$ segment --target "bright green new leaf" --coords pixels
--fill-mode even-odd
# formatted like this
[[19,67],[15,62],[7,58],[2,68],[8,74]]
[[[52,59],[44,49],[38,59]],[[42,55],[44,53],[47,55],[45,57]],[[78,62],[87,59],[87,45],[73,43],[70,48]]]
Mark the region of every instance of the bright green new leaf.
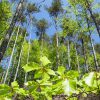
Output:
[[66,70],[65,67],[61,66],[59,66],[58,69],[57,73],[60,75],[64,74],[65,70]]
[[50,75],[56,75],[54,71],[50,69],[47,69],[47,73]]
[[49,74],[45,73],[43,73],[42,76],[43,80],[47,81],[47,80],[51,79],[50,78]]
[[27,66],[29,65],[27,63],[24,67],[23,65],[23,68],[25,72],[29,72],[35,69],[31,66]]
[[23,65],[23,68],[25,72],[29,72],[39,69],[39,68],[38,64],[37,64],[33,62],[34,63],[28,64],[27,63],[24,67]]
[[17,82],[18,81],[15,81],[11,83],[11,86],[14,88],[19,88],[19,86]]
[[75,81],[66,79],[63,83],[62,83],[65,94],[69,96],[73,94],[74,93],[76,93],[76,82]]
[[40,71],[36,71],[34,77],[35,78],[41,78],[42,72]]
[[91,87],[92,87],[94,80],[95,73],[94,72],[90,72],[92,73],[88,73],[90,74],[83,79],[85,81],[85,85],[86,84]]
[[40,58],[40,60],[43,65],[44,66],[45,66],[51,63],[46,56],[44,56]]

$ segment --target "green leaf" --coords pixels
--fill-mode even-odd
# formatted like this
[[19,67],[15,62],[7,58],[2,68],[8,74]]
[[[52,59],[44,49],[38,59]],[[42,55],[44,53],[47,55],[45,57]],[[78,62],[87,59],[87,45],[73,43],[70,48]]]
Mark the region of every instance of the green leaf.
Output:
[[4,84],[0,84],[0,96],[3,96],[1,95],[5,96],[10,94],[11,88],[8,86]]
[[34,77],[35,78],[41,78],[42,74],[42,72],[40,71],[36,71]]
[[94,80],[95,73],[93,72],[92,72],[87,75],[89,76],[87,76],[83,79],[86,85],[90,86],[91,87],[92,87]]
[[55,76],[56,75],[54,71],[50,69],[47,69],[47,73],[50,75],[54,75]]
[[67,72],[66,75],[68,77],[74,79],[74,78],[78,78],[79,76],[79,75],[78,71],[71,70]]
[[29,94],[22,88],[20,88],[19,90],[18,88],[18,91],[15,92],[21,95],[27,96]]
[[37,80],[38,83],[42,86],[51,86],[53,84],[51,82],[46,80],[47,81],[43,80]]
[[25,85],[27,88],[29,92],[30,93],[36,90],[37,89],[39,84],[37,82],[33,81],[27,81],[29,82],[25,83]]
[[11,86],[14,88],[19,88],[19,86],[17,82],[18,81],[15,81],[11,83]]
[[17,94],[24,95],[28,95],[24,89],[23,88],[19,88],[19,86],[17,82],[18,81],[15,81],[11,83],[11,85],[14,90]]
[[76,93],[76,82],[73,80],[69,80],[67,79],[62,83],[65,94],[69,96],[73,94],[74,93]]
[[28,65],[27,63],[24,67],[23,65],[23,68],[26,73],[34,70],[34,68],[33,67]]
[[45,66],[51,63],[46,56],[44,56],[40,58],[40,60],[43,66]]
[[64,74],[65,70],[66,70],[65,67],[61,66],[59,66],[58,69],[57,73],[60,75]]
[[43,80],[49,80],[50,78],[50,77],[47,73],[43,73],[42,76]]
[[27,64],[24,66],[23,67],[23,68],[26,73],[29,72],[39,69],[39,67],[37,63],[31,62],[33,63]]
[[13,100],[11,98],[7,97],[1,97],[0,95],[0,100]]

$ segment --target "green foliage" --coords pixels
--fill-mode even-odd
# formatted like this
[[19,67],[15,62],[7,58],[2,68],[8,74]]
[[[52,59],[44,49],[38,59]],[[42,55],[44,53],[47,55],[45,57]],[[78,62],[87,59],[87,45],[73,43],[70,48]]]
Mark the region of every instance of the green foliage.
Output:
[[[95,72],[91,72],[86,74],[80,79],[79,80],[79,76],[77,72],[72,70],[71,70],[67,72],[65,72],[65,68],[61,66],[60,66],[57,71],[57,72],[50,69],[45,69],[46,71],[44,77],[39,77],[35,80],[31,81],[29,81],[26,83],[25,84],[25,88],[20,88],[17,82],[16,81],[11,83],[11,87],[8,86],[4,84],[0,85],[0,97],[3,98],[5,99],[3,100],[6,100],[5,97],[7,98],[11,98],[11,97],[16,94],[15,93],[19,95],[20,96],[25,97],[30,95],[31,96],[36,100],[38,100],[40,98],[43,100],[45,99],[52,100],[52,96],[55,95],[62,94],[67,95],[70,99],[73,94],[77,94],[77,95],[83,92],[83,93],[87,93],[88,94],[92,92],[93,93],[98,93],[100,90],[100,73]],[[29,72],[29,69],[26,69],[26,72]],[[50,77],[51,75],[54,77]],[[43,73],[40,74],[43,75]],[[37,70],[36,68],[35,70]],[[36,72],[35,74],[37,74]],[[62,76],[63,74],[63,78]],[[49,78],[47,77],[49,76]],[[40,70],[39,71],[40,73]],[[48,76],[47,75],[48,73]]]
[[78,32],[78,27],[79,29],[78,24],[76,21],[69,18],[64,18],[62,22],[63,33],[64,37],[68,36],[72,36],[72,34],[76,34],[74,33]]
[[39,69],[39,65],[37,63],[31,62],[33,63],[27,64],[24,66],[23,65],[23,69],[25,70],[25,72],[35,71],[33,70]]
[[33,4],[29,3],[27,7],[28,14],[29,13],[38,12],[39,10],[36,5],[37,4]]
[[73,94],[74,93],[78,94],[77,93],[76,88],[76,81],[72,80],[68,80],[66,79],[63,83],[63,85],[64,93],[69,96]]
[[93,83],[95,76],[94,74],[96,73],[92,72],[88,75],[88,76],[84,78],[84,80],[85,84],[91,87],[93,84]]
[[43,66],[45,66],[49,64],[50,62],[46,56],[42,57],[41,56],[40,60]]
[[47,7],[47,11],[51,14],[50,15],[54,17],[58,17],[58,16],[62,11],[63,13],[63,10],[61,0],[56,0],[52,2],[52,6],[48,8]]
[[3,2],[0,2],[0,40],[4,35],[5,30],[6,31],[9,26],[9,22],[8,21],[11,17],[12,13],[11,12],[10,6],[11,6],[9,2],[5,0],[1,1]]
[[[4,84],[0,84],[0,100],[10,100],[17,95],[16,100],[24,100],[29,97],[35,100],[52,100],[52,96],[61,95],[66,95],[67,100],[77,100],[77,97],[73,98],[74,95],[78,95],[87,96],[87,95],[92,93],[96,94],[100,94],[100,74],[99,72],[95,72],[96,68],[94,59],[96,55],[98,65],[100,65],[100,55],[99,44],[94,46],[96,50],[96,53],[94,57],[93,52],[93,48],[91,45],[91,33],[95,31],[95,27],[91,18],[88,12],[88,6],[86,2],[85,1],[87,0],[68,0],[68,7],[67,11],[64,11],[61,0],[53,0],[52,5],[48,8],[47,9],[52,18],[56,18],[54,19],[56,26],[56,31],[61,30],[61,32],[56,32],[52,37],[47,35],[46,32],[49,27],[48,21],[44,19],[36,20],[34,21],[32,17],[34,12],[38,12],[39,10],[36,4],[34,4],[28,3],[27,10],[25,10],[21,18],[24,22],[25,16],[27,21],[28,22],[30,18],[32,22],[30,27],[35,30],[38,39],[33,40],[32,36],[29,44],[29,39],[28,35],[30,35],[28,32],[30,28],[28,30],[28,26],[25,30],[24,27],[24,23],[26,28],[26,22],[25,22],[21,25],[17,42],[17,44],[14,51],[14,55],[12,61],[11,66],[7,80],[7,81],[11,86]],[[3,2],[0,2],[0,33],[0,39],[4,39],[2,37],[5,33],[1,33],[4,29],[5,32],[7,27],[8,28],[9,24],[9,19],[11,16],[10,5],[11,7],[10,3],[4,0]],[[9,58],[12,51],[13,46],[15,38],[16,38],[16,30],[10,42],[9,47],[7,47],[8,52],[4,56],[5,58]],[[23,44],[21,59],[19,66],[18,73],[16,81],[12,82],[16,71],[16,67],[18,66],[18,63],[23,40],[24,40],[24,36],[27,32],[27,36]],[[94,16],[98,25],[100,20],[99,19],[100,15],[97,13],[95,13]],[[4,72],[2,71],[4,71],[2,67],[0,67],[0,79],[1,79]],[[27,81],[28,82],[24,83],[25,72],[26,73],[28,74]],[[88,72],[86,73],[84,69],[86,68],[86,63],[87,61],[88,68]],[[58,17],[64,12],[65,12],[63,16],[61,16],[61,20],[60,21]],[[86,20],[88,18],[90,27],[88,27]],[[69,69],[68,70],[69,58],[70,60],[70,64],[71,68]],[[88,0],[91,6],[93,2],[93,0]],[[98,8],[95,4],[91,9]],[[55,66],[57,65],[57,60],[59,60],[59,66]],[[80,72],[77,71],[78,67],[80,67]],[[34,34],[33,30],[31,30],[32,35]],[[5,63],[3,63],[3,66],[5,66]],[[28,52],[29,54],[29,60],[28,57]],[[30,49],[29,51],[29,47],[30,45]],[[39,8],[41,7],[40,5]],[[70,50],[67,49],[69,48]]]

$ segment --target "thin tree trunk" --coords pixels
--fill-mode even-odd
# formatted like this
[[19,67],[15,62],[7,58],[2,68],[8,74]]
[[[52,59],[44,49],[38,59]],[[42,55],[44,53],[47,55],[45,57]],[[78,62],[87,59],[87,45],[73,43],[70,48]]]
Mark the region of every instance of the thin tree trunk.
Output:
[[88,0],[86,0],[88,10],[90,13],[92,19],[96,27],[99,37],[100,37],[100,30],[98,25],[94,16],[91,8]]
[[15,66],[15,62],[16,64],[17,57],[15,57],[14,60],[12,67],[12,72],[11,70],[10,77],[9,84],[10,86],[12,81],[13,82],[14,75],[15,71],[14,72]]
[[94,45],[92,41],[91,34],[90,32],[89,38],[90,36],[90,41],[91,45],[94,58],[94,61],[96,70],[98,70],[98,66],[99,68],[98,64],[96,54],[94,47]]
[[90,28],[90,27],[89,23],[88,18],[86,18],[88,27],[89,33],[90,42],[92,49],[93,54],[94,58],[95,68],[97,71],[99,66],[98,65],[96,54],[94,47],[94,46],[91,36],[91,32],[89,28]]
[[1,83],[0,81],[1,85],[3,82],[6,71],[4,70],[3,75],[2,73]]
[[78,71],[80,74],[80,67],[78,55],[76,44],[75,42],[75,46],[76,56],[77,61]]
[[14,16],[11,23],[9,28],[6,32],[6,37],[5,35],[4,39],[1,44],[0,49],[0,63],[1,61],[2,60],[4,55],[7,48],[8,43],[12,34],[13,30],[18,19],[21,15],[23,10],[23,6],[24,0],[20,0],[20,1],[17,8]]
[[43,32],[41,32],[41,37],[42,35],[41,42],[41,51],[43,54],[42,50],[43,51],[44,39]]
[[85,64],[85,72],[88,72],[88,67],[86,54],[85,50],[84,41],[82,38],[82,46],[84,58]]
[[58,35],[56,32],[56,52],[57,60],[57,64],[56,64],[58,68],[59,64],[59,53],[58,48],[59,44]]
[[69,70],[71,68],[71,64],[70,53],[70,42],[68,38],[68,64]]
[[[56,35],[56,68],[58,68],[60,62],[59,59],[59,53],[58,48],[59,50],[58,46],[59,48],[59,40],[57,30],[58,32],[57,25],[57,21],[55,19],[55,23]],[[57,20],[57,15],[56,18]]]
[[22,54],[23,46],[26,36],[26,33],[24,37],[20,42],[23,44],[21,44],[21,48],[18,54],[18,60],[15,73],[14,77],[14,81],[16,81],[16,80],[18,73],[21,61]]

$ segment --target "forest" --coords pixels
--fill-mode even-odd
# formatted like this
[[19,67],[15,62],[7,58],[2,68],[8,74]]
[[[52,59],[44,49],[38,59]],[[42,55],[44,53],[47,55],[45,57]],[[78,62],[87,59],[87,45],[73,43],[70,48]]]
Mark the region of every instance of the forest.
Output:
[[98,0],[0,0],[0,100],[100,100],[100,1]]

